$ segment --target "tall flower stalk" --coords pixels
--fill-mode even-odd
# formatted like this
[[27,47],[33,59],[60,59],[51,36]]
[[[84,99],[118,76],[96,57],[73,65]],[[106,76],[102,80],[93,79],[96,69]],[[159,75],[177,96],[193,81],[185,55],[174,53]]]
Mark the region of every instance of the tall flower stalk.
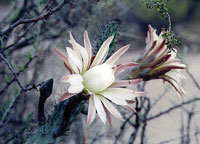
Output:
[[140,96],[146,94],[143,92],[137,92],[133,90],[125,88],[139,83],[143,80],[142,79],[122,80],[116,81],[115,79],[118,74],[122,72],[128,68],[132,68],[137,65],[134,63],[128,63],[116,65],[116,61],[129,49],[130,45],[127,45],[121,48],[106,60],[107,55],[109,50],[109,46],[113,39],[113,36],[110,37],[103,43],[98,52],[94,57],[92,54],[92,47],[88,35],[87,31],[85,31],[84,36],[84,47],[77,43],[70,32],[70,41],[72,48],[68,47],[66,48],[67,52],[66,55],[58,49],[55,49],[56,53],[64,60],[64,63],[70,74],[65,76],[61,78],[61,82],[69,84],[68,90],[64,94],[63,93],[59,99],[61,101],[65,100],[77,94],[82,93],[89,95],[89,106],[88,110],[87,123],[90,125],[93,121],[97,112],[99,116],[103,123],[106,123],[106,119],[111,125],[111,118],[110,114],[119,119],[119,120],[123,120],[123,117],[113,105],[112,103],[126,107],[131,109],[128,104],[134,102],[135,97]]

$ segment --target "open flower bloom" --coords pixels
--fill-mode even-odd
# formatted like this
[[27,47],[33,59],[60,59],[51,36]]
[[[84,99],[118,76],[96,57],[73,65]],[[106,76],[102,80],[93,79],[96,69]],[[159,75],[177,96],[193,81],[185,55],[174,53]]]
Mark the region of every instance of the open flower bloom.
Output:
[[54,49],[57,53],[64,61],[65,66],[69,70],[70,74],[65,76],[61,78],[61,82],[67,83],[71,84],[68,89],[59,99],[61,101],[65,100],[77,94],[84,92],[90,95],[89,100],[89,106],[87,120],[88,124],[91,124],[94,119],[97,111],[100,118],[104,124],[107,119],[110,124],[111,122],[110,114],[119,119],[123,121],[123,118],[116,108],[115,108],[111,102],[115,103],[115,104],[124,106],[128,108],[128,103],[133,102],[135,97],[139,96],[144,95],[144,92],[137,92],[130,89],[124,88],[125,87],[137,84],[142,81],[141,79],[129,80],[125,80],[115,81],[116,75],[122,72],[126,69],[137,65],[134,63],[129,63],[121,64],[116,66],[115,63],[120,57],[123,54],[129,49],[129,44],[123,47],[117,51],[111,56],[106,61],[105,59],[107,55],[109,48],[110,43],[112,42],[113,36],[109,37],[102,45],[99,50],[96,56],[92,56],[92,47],[90,41],[88,37],[87,31],[85,31],[84,36],[84,47],[77,43],[70,32],[70,43],[72,44],[72,48],[67,47],[67,56],[57,49]]
[[[182,73],[181,74],[181,69],[185,69],[185,64],[181,64],[181,63],[180,59],[177,59],[176,56],[177,50],[173,48],[170,52],[166,45],[166,40],[163,39],[162,35],[162,31],[159,36],[156,34],[156,30],[154,29],[149,25],[149,31],[147,32],[146,45],[145,51],[143,55],[139,58],[138,63],[139,63],[138,67],[144,72],[144,80],[154,79],[158,79],[160,78],[170,83],[171,86],[177,91],[179,95],[184,95],[185,93],[184,89],[181,86],[181,81],[184,77]],[[136,73],[133,72],[133,76],[136,76]]]

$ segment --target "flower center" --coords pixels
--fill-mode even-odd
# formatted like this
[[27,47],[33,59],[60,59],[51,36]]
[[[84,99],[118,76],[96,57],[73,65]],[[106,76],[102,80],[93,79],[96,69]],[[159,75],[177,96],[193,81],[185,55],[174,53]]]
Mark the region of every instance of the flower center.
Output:
[[116,67],[112,65],[108,64],[103,64],[94,67],[85,72],[82,76],[83,76],[85,88],[94,93],[98,93],[98,92],[102,91],[108,87],[114,82],[115,78],[114,74],[116,69]]

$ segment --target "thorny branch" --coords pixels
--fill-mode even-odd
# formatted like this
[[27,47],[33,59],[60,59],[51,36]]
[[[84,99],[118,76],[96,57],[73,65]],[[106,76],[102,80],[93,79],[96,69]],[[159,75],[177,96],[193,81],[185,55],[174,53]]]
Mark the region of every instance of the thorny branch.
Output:
[[[4,36],[5,35],[15,28],[16,27],[22,24],[26,24],[41,21],[39,20],[43,20],[45,19],[59,10],[67,3],[73,4],[68,0],[63,0],[63,2],[62,2],[51,10],[49,10],[46,14],[38,16],[33,18],[25,19],[22,18],[18,20],[18,21],[13,24],[9,26],[9,28],[1,33],[0,32],[0,37]],[[44,9],[45,9],[48,7],[46,6]],[[42,13],[44,10],[41,11],[41,12]]]

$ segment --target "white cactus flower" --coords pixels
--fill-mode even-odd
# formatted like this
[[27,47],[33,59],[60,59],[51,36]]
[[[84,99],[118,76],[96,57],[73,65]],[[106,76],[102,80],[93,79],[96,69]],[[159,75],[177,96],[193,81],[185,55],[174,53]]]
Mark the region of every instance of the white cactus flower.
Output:
[[84,36],[84,47],[77,43],[70,32],[70,43],[72,44],[72,48],[67,47],[67,57],[62,52],[55,48],[56,53],[64,60],[65,67],[70,71],[70,75],[64,76],[61,80],[61,82],[68,83],[70,84],[68,91],[63,94],[59,99],[61,101],[65,100],[77,94],[82,92],[86,92],[90,95],[89,100],[89,105],[87,121],[90,126],[95,117],[97,111],[98,114],[103,123],[106,123],[106,119],[111,124],[110,113],[115,117],[123,121],[123,117],[113,105],[112,102],[118,105],[128,106],[129,102],[134,100],[138,96],[144,95],[144,92],[138,92],[125,88],[119,88],[121,87],[125,87],[137,84],[143,80],[140,79],[115,81],[116,74],[122,73],[125,69],[130,68],[136,66],[136,63],[131,63],[121,64],[116,66],[115,63],[120,57],[122,55],[128,50],[130,45],[126,45],[114,53],[110,58],[105,61],[109,48],[109,46],[113,39],[113,36],[109,37],[102,45],[99,50],[96,56],[92,56],[92,47],[88,35],[87,31],[85,31]]

